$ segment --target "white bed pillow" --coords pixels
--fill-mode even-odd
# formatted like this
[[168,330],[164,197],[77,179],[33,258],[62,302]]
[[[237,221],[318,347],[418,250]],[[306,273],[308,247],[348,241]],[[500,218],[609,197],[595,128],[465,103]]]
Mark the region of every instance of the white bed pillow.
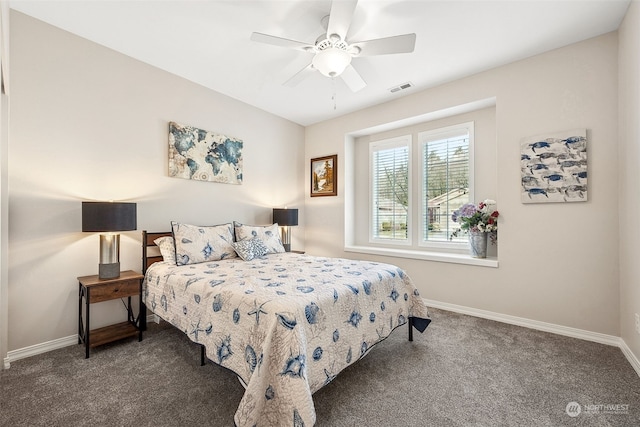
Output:
[[260,238],[254,238],[235,242],[232,244],[237,254],[245,261],[251,261],[252,259],[260,257],[268,253],[268,248]]
[[231,223],[213,226],[197,226],[188,224],[184,224],[172,221],[171,224],[176,250],[176,265],[182,265],[193,264],[238,257],[232,245],[233,241],[233,228]]
[[267,226],[259,226],[245,225],[238,222],[234,221],[235,237],[236,242],[258,238],[264,243],[268,250],[268,253],[284,253],[285,250],[281,240],[277,223]]
[[175,264],[176,262],[175,250],[175,245],[173,237],[166,236],[155,239],[154,242],[159,248],[159,249],[164,261],[169,262]]

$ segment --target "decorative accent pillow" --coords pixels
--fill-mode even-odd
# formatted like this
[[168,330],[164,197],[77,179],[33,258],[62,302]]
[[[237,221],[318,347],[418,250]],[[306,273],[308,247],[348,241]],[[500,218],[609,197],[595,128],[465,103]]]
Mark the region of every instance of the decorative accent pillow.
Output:
[[284,247],[280,238],[280,235],[277,223],[267,226],[255,226],[245,225],[235,221],[234,222],[236,242],[257,238],[261,239],[268,250],[268,253],[284,253],[285,251]]
[[252,259],[260,257],[268,253],[268,249],[262,241],[258,238],[252,238],[254,239],[243,240],[238,242],[234,242],[232,245],[235,250],[240,257],[245,261],[251,261]]
[[238,257],[232,245],[233,241],[233,229],[231,223],[214,226],[198,226],[178,223],[171,221],[176,250],[176,265],[182,265],[193,264]]
[[175,252],[176,250],[174,241],[173,237],[165,236],[154,240],[154,243],[158,246],[164,261],[169,262],[175,264],[176,260]]

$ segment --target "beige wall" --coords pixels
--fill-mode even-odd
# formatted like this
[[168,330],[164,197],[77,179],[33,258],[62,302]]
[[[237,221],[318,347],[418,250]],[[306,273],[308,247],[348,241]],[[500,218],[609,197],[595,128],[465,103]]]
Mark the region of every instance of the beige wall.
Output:
[[636,333],[634,325],[634,313],[640,314],[640,264],[638,260],[640,252],[640,224],[638,212],[640,212],[640,195],[638,191],[640,179],[640,3],[633,1],[619,30],[619,101],[620,143],[619,158],[620,202],[619,206],[620,220],[620,314],[621,336],[639,360],[640,358],[640,336]]
[[[248,223],[270,223],[272,207],[299,207],[302,224],[305,219],[303,207],[304,131],[302,127],[162,71],[16,12],[11,13],[11,138],[9,148],[9,326],[8,351],[73,335],[77,330],[77,276],[97,273],[98,253],[98,235],[81,232],[81,200],[125,200],[138,202],[138,230],[168,230],[170,220],[202,224],[215,224],[236,220]],[[240,138],[244,141],[244,184],[239,186],[176,179],[167,177],[168,121],[175,121]],[[140,232],[127,232],[121,237],[121,264],[123,269],[141,269]],[[124,320],[124,310],[120,301],[97,304],[92,310],[93,327]],[[303,226],[293,232],[294,248],[302,248]]]
[[[0,5],[0,58],[1,76],[0,81],[4,89],[0,94],[1,99],[0,104],[0,361],[6,357],[8,344],[8,189],[8,181],[7,177],[8,171],[8,133],[9,106],[8,97],[9,85],[8,72],[9,54],[8,50],[9,42],[9,9],[8,2],[2,1]],[[0,364],[0,370],[4,366]]]
[[[618,204],[617,141],[617,33],[611,33],[430,89],[306,128],[306,159],[338,152],[340,166],[344,172],[337,197],[311,198],[307,195],[305,220],[307,253],[366,258],[394,263],[406,269],[425,298],[510,315],[612,335],[619,335],[618,230],[616,208]],[[344,236],[344,225],[344,182],[353,179],[345,164],[345,135],[364,129],[492,97],[496,97],[496,188],[486,193],[495,195],[501,215],[499,251],[499,268],[491,268],[398,258],[362,255],[343,252]],[[519,141],[526,136],[586,127],[589,140],[589,201],[585,203],[557,204],[521,204],[520,199]]]

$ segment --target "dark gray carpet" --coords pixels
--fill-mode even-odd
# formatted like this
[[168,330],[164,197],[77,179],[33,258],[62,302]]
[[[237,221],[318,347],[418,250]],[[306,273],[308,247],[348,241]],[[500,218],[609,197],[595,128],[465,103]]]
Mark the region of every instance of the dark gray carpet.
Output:
[[[407,328],[399,329],[361,360],[344,371],[330,384],[314,394],[318,426],[634,426],[640,426],[640,379],[618,348],[433,309],[433,322],[424,334],[415,333],[414,342],[407,342]],[[93,349],[91,359],[84,359],[84,348],[79,345],[14,362],[9,370],[0,371],[0,426],[232,426],[234,413],[244,390],[232,373],[210,362],[204,367],[199,366],[199,349],[183,334],[168,325],[151,325],[142,342],[132,339]],[[582,411],[576,418],[566,414],[568,402],[580,403]]]

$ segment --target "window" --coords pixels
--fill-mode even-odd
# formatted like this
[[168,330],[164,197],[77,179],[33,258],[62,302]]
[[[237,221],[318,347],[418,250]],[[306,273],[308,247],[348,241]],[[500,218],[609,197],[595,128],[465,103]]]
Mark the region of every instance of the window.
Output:
[[[422,184],[421,195],[422,204],[421,209],[422,214],[421,235],[421,244],[428,242],[447,242],[458,225],[451,220],[451,214],[463,205],[473,200],[471,196],[472,158],[473,122],[419,133],[418,138],[421,148],[421,180]],[[452,240],[462,241],[464,239],[460,236]]]
[[[451,235],[458,225],[451,220],[452,212],[472,200],[473,154],[473,122],[417,133],[417,149],[412,150],[413,143],[411,135],[371,142],[369,147],[370,161],[370,242],[391,245],[411,245],[423,247],[456,248],[456,243],[465,241],[462,236],[451,239]],[[419,154],[412,159],[412,152]]]
[[409,227],[410,221],[410,154],[411,136],[403,136],[403,137],[373,142],[370,146],[371,183],[370,188],[370,210],[371,214],[370,237],[371,241],[401,243],[405,244],[410,243]]

